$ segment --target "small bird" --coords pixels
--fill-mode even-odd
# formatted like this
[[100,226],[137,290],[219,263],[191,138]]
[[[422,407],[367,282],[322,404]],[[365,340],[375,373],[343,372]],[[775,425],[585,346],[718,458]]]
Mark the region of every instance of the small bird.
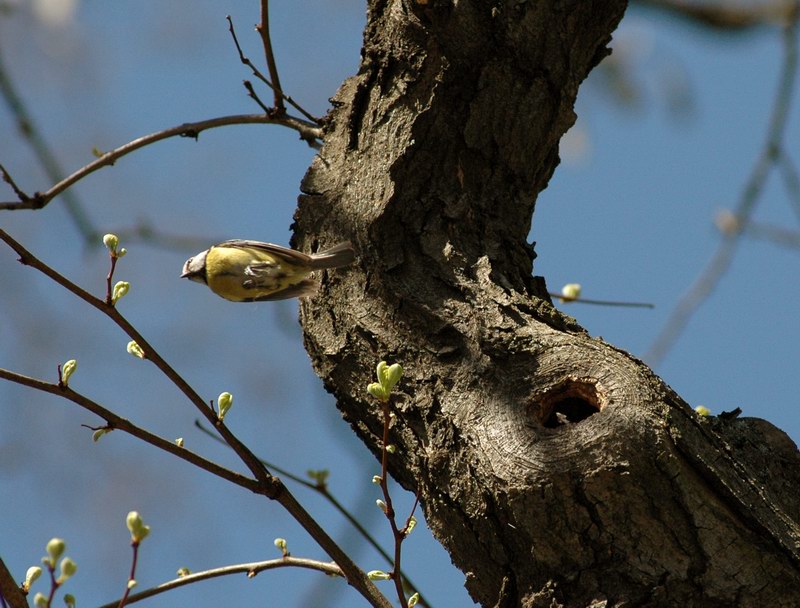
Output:
[[355,253],[350,242],[344,242],[316,254],[307,254],[274,244],[249,240],[230,240],[218,244],[188,259],[183,266],[181,277],[207,285],[214,293],[230,301],[245,302],[278,300],[311,295],[317,290],[317,282],[309,277],[312,271],[347,266],[355,260]]

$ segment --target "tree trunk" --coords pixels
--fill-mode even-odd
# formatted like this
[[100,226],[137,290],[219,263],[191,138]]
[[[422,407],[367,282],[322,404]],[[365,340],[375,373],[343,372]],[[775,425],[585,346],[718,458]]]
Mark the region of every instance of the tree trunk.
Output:
[[300,309],[307,347],[315,366],[357,434],[377,455],[382,433],[381,411],[365,390],[379,359],[404,365],[390,440],[399,448],[390,461],[391,474],[406,488],[419,492],[429,525],[467,577],[468,592],[484,606],[798,606],[800,582],[798,451],[792,442],[776,428],[758,420],[701,418],[638,359],[588,334],[549,303],[542,279],[531,278],[533,247],[527,243],[535,201],[558,163],[558,141],[575,120],[573,108],[579,84],[608,52],[607,44],[624,11],[625,1],[573,2],[510,0],[371,0],[359,74],[345,82],[335,97],[323,149],[307,174],[296,218],[296,245],[310,252],[349,238],[360,255],[356,266],[326,274],[319,297],[305,299]]

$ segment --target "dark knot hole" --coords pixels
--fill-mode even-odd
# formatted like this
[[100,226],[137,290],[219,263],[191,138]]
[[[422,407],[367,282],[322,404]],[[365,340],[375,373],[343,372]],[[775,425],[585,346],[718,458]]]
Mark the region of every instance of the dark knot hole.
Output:
[[546,428],[556,428],[568,424],[578,423],[599,412],[603,406],[602,399],[594,382],[586,380],[565,380],[547,391],[536,399],[540,421]]

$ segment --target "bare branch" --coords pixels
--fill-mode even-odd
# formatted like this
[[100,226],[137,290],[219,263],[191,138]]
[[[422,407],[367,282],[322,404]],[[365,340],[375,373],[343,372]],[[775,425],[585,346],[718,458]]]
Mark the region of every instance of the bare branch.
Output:
[[[157,586],[129,596],[126,601],[126,606],[173,589],[201,581],[218,577],[245,573],[248,577],[252,577],[263,571],[287,567],[305,568],[319,571],[331,576],[344,576],[343,572],[336,564],[314,560],[290,557],[283,558],[266,561],[240,564],[222,567],[190,574],[167,582]],[[100,608],[116,608],[119,604],[119,600],[100,606]]]
[[[238,40],[231,17],[228,14],[227,19],[229,23],[229,31],[233,39],[239,58],[242,63],[250,68],[254,76],[260,80],[274,91],[275,88],[270,80],[265,76],[258,69],[244,53]],[[304,116],[308,120],[318,125],[322,125],[322,120],[314,116],[308,112],[302,107],[291,97],[281,92],[282,98]]]
[[638,4],[655,8],[677,15],[698,24],[718,30],[739,32],[759,26],[770,24],[786,19],[791,10],[791,5],[783,0],[777,0],[770,4],[762,3],[754,3],[750,6],[743,3],[717,2],[692,2],[684,0],[638,0]]
[[279,117],[273,117],[266,114],[254,114],[252,115],[235,115],[215,118],[192,123],[186,123],[138,138],[122,146],[104,154],[59,182],[43,193],[38,192],[24,200],[9,202],[0,202],[0,209],[39,209],[44,207],[55,197],[80,180],[99,169],[113,164],[120,158],[138,149],[159,141],[177,136],[197,139],[200,133],[209,129],[238,124],[276,124],[290,128],[300,133],[302,139],[308,142],[313,147],[317,146],[317,140],[322,138],[322,129],[304,120],[286,115]]
[[93,413],[106,421],[108,430],[118,430],[129,434],[155,447],[167,452],[200,468],[216,476],[256,493],[261,493],[260,487],[255,480],[225,468],[173,442],[158,436],[134,424],[81,394],[67,387],[30,377],[8,370],[0,368],[0,378],[43,392],[62,397]]
[[1,558],[0,559],[0,597],[3,601],[3,607],[7,603],[10,608],[29,608],[25,595]]
[[260,5],[261,19],[260,23],[256,26],[256,31],[260,34],[264,48],[265,56],[274,93],[274,105],[275,109],[279,115],[285,113],[283,94],[276,63],[273,52],[271,42],[269,24],[269,0],[261,0]]

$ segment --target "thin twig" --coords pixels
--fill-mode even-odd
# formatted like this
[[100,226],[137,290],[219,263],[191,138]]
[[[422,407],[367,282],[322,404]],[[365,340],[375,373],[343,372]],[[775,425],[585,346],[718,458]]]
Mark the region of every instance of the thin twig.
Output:
[[214,475],[255,493],[259,493],[259,487],[256,480],[244,476],[212,462],[184,447],[180,447],[175,443],[152,433],[136,425],[81,394],[68,387],[61,387],[57,384],[34,378],[5,369],[0,368],[0,378],[43,392],[62,397],[105,420],[108,429],[121,431],[129,434],[157,448],[169,453]]
[[[265,76],[258,69],[244,53],[241,47],[233,25],[231,17],[228,14],[227,19],[229,23],[229,31],[232,37],[238,53],[240,61],[251,69],[253,75],[274,91],[275,88],[270,80]],[[318,117],[316,117],[308,112],[296,102],[293,98],[282,93],[283,99],[290,105],[303,115],[307,119],[317,125],[322,125],[322,120]]]
[[791,18],[783,30],[784,61],[764,147],[752,170],[749,178],[743,189],[735,213],[736,229],[724,234],[716,252],[700,275],[681,298],[659,334],[644,357],[653,367],[660,363],[686,327],[691,317],[710,295],[730,266],[741,234],[746,228],[756,204],[760,197],[770,170],[780,158],[797,70],[797,29],[800,3],[795,2]]
[[269,0],[261,0],[260,5],[260,13],[261,21],[256,27],[256,31],[260,34],[274,94],[274,105],[276,112],[280,115],[286,113],[283,96],[283,91],[281,86],[277,67],[272,48],[269,25]]
[[215,118],[193,123],[186,123],[138,138],[120,147],[106,153],[62,180],[43,193],[36,193],[25,200],[9,202],[0,202],[0,209],[39,209],[45,206],[55,197],[86,176],[106,166],[112,165],[120,158],[138,149],[159,141],[177,136],[197,139],[201,132],[210,129],[237,124],[276,124],[290,128],[298,132],[309,145],[322,137],[322,130],[315,125],[304,120],[286,115],[281,117],[272,117],[265,114],[254,114],[252,115],[235,115]]
[[[182,586],[218,577],[245,573],[248,577],[252,577],[263,571],[286,567],[295,567],[316,570],[332,576],[344,576],[343,572],[336,564],[314,560],[291,557],[286,557],[278,559],[258,562],[231,565],[186,575],[132,595],[127,598],[126,606]],[[100,608],[117,608],[119,600],[101,606]]]
[[548,292],[548,295],[565,303],[570,303],[574,302],[595,305],[599,305],[615,307],[655,308],[654,304],[650,303],[619,301],[613,301],[589,299],[578,297],[574,298],[570,297],[566,297],[560,293]]

